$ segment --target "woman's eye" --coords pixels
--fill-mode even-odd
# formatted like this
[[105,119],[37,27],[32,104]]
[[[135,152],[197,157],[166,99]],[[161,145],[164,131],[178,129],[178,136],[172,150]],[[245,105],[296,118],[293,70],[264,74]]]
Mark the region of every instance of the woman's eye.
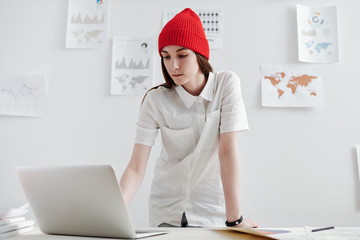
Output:
[[185,54],[183,54],[178,56],[181,58],[184,58],[188,55]]
[[170,56],[163,56],[163,59],[170,59]]

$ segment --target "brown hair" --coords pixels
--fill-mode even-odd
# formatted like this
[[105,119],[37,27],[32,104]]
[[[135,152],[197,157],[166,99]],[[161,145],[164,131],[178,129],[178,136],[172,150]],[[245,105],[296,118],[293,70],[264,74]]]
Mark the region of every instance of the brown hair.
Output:
[[[177,84],[175,84],[175,83],[167,71],[165,66],[164,64],[163,57],[161,57],[161,65],[162,71],[165,81],[166,82],[159,85],[153,87],[147,91],[142,100],[142,104],[143,103],[145,98],[147,95],[149,91],[156,89],[161,86],[170,89]],[[208,61],[207,58],[200,54],[196,52],[195,53],[200,70],[205,76],[205,77],[207,81],[210,72],[213,72],[213,68],[212,67]]]

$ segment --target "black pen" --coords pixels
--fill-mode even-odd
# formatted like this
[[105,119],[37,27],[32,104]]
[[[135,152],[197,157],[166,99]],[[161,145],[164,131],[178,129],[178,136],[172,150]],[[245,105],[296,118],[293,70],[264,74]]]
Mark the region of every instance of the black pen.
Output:
[[326,227],[314,229],[310,230],[313,232],[316,232],[326,230],[334,229],[334,226],[328,226],[330,227]]

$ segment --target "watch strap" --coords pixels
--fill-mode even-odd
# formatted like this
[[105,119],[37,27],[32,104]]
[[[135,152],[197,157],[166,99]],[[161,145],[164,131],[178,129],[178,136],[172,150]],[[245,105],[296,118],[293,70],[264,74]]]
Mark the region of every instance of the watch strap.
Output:
[[235,226],[239,224],[243,221],[243,216],[241,215],[239,219],[235,221],[231,222],[226,221],[225,224],[227,227],[231,227]]

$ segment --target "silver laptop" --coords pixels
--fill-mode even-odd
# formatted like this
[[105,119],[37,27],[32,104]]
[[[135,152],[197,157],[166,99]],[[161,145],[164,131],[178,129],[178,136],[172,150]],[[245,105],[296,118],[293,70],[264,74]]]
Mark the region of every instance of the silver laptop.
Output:
[[123,198],[113,167],[109,165],[93,165],[91,166],[58,166],[36,167],[16,167],[16,170],[26,196],[37,221],[39,227],[42,232],[50,234],[72,235],[102,237],[123,238],[139,238],[162,234],[165,232],[156,232],[136,233]]

